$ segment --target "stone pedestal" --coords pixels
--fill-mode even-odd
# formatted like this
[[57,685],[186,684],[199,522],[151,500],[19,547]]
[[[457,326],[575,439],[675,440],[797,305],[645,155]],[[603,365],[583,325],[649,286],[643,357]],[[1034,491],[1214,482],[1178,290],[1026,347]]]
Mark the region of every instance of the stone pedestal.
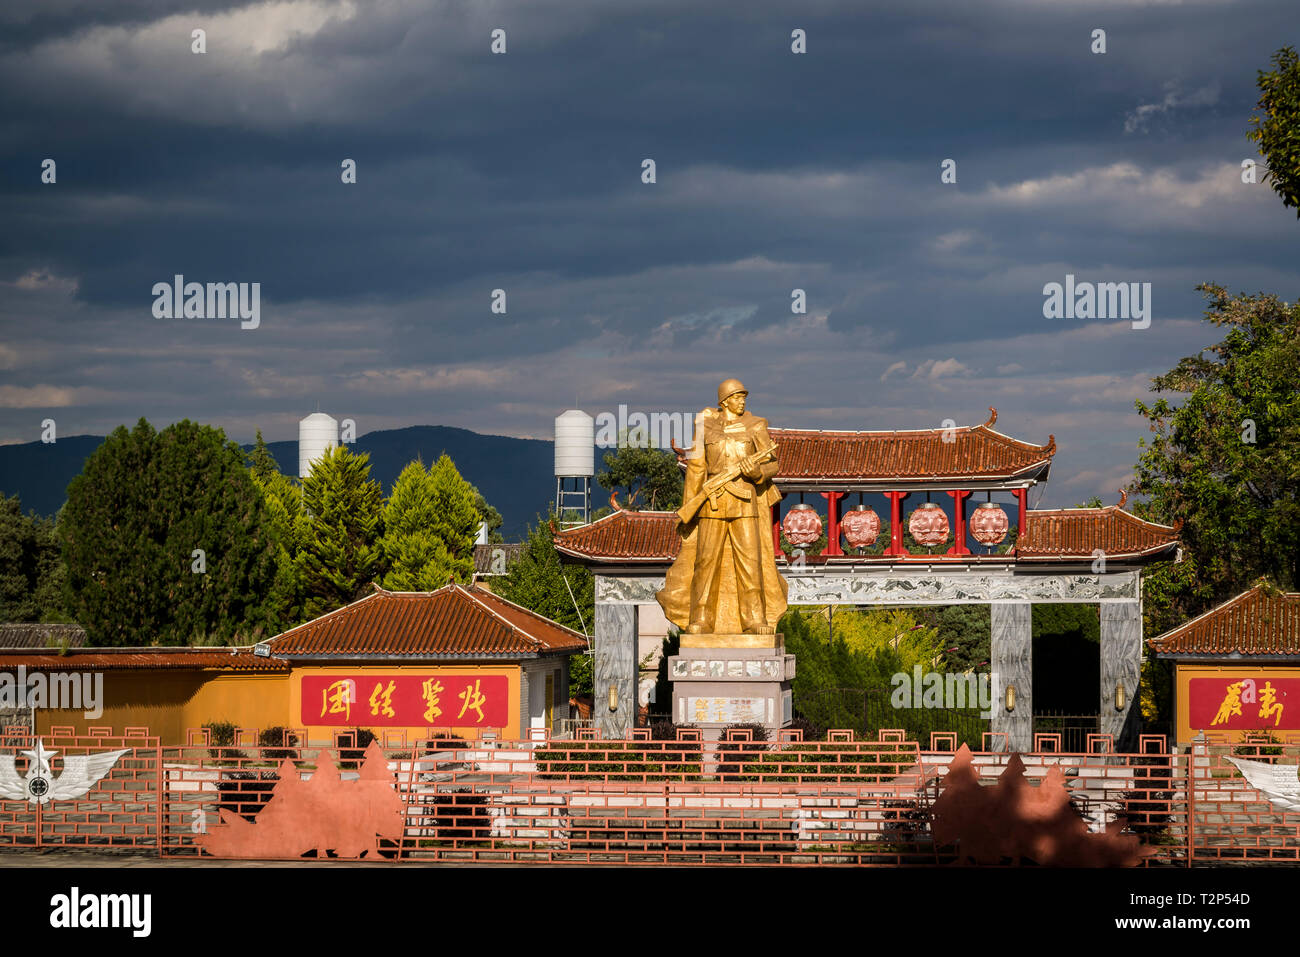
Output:
[[791,679],[795,676],[795,656],[785,653],[782,635],[724,634],[700,635],[682,634],[679,654],[669,658],[668,671],[673,688],[672,713],[675,724],[692,724],[702,729],[704,740],[717,740],[725,727],[737,724],[761,724],[771,732],[789,725],[792,717]]

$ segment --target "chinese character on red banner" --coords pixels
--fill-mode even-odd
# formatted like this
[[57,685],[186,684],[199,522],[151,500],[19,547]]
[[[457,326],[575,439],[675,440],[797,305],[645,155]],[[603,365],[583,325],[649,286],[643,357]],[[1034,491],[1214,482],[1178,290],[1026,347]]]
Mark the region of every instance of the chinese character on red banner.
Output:
[[426,723],[433,724],[442,713],[439,705],[439,696],[444,690],[443,685],[434,678],[423,681],[422,694],[427,706],[423,716]]
[[1274,723],[1275,727],[1280,724],[1284,707],[1281,703],[1276,701],[1276,692],[1270,681],[1266,681],[1264,687],[1260,693],[1260,702],[1259,717],[1266,719],[1276,715]]
[[342,714],[346,720],[350,722],[350,705],[356,699],[355,682],[351,679],[341,679],[332,683],[322,691],[322,703],[321,716]]
[[1241,701],[1242,682],[1237,682],[1228,686],[1226,695],[1211,725],[1217,725],[1223,723],[1227,723],[1232,716],[1242,714]]
[[467,685],[459,696],[464,703],[457,717],[463,717],[468,709],[472,709],[477,712],[478,722],[482,723],[484,719],[483,706],[486,701],[486,696],[481,693],[480,687],[481,681],[476,679],[472,686]]
[[382,713],[386,717],[395,717],[395,712],[391,703],[395,688],[395,681],[389,681],[386,689],[381,680],[375,687],[369,699],[370,707],[372,716],[377,716]]

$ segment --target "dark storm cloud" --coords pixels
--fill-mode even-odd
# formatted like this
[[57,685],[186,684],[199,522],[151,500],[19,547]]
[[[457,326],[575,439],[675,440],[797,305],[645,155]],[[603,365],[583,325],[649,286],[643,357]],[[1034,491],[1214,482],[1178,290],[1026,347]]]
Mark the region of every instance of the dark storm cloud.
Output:
[[[144,414],[162,423],[188,414],[248,439],[257,426],[278,439],[319,402],[365,429],[438,422],[500,433],[546,435],[551,417],[566,406],[696,409],[725,365],[746,380],[765,416],[820,428],[904,428],[981,420],[996,402],[1010,431],[1038,441],[1054,428],[1062,449],[1052,486],[1067,485],[1070,448],[1088,448],[1074,465],[1099,490],[1130,464],[1140,427],[1131,405],[1150,377],[1214,339],[1197,322],[1200,280],[1296,296],[1296,226],[1267,187],[1239,183],[1257,71],[1294,28],[1290,3],[948,3],[865,8],[860,4],[531,3],[399,3],[173,4],[52,2],[2,21],[0,191],[7,225],[0,239],[0,442],[27,439],[47,411],[99,433]],[[1149,330],[1043,319],[1042,286],[1072,273],[1084,280],[1152,282],[1155,322]],[[262,283],[261,328],[152,318],[150,287],[173,276]],[[39,184],[40,160],[57,158],[58,185]],[[488,54],[492,28],[507,29],[508,55]],[[808,30],[808,55],[788,52],[793,27]],[[808,315],[790,314],[791,289],[807,290]],[[941,185],[939,162],[957,159],[958,184]],[[342,158],[358,161],[357,185],[339,183]],[[1088,52],[1093,28],[1107,29],[1107,54]],[[190,53],[191,29],[207,30],[208,54]],[[507,290],[508,313],[488,312],[492,289]],[[657,184],[639,181],[643,158],[657,161]]]

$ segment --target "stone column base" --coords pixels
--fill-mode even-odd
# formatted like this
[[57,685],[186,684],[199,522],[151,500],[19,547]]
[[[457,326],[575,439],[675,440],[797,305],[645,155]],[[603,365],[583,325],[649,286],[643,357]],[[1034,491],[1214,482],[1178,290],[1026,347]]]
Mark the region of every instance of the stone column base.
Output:
[[736,724],[759,724],[773,732],[790,724],[792,715],[791,679],[795,676],[795,656],[785,654],[782,635],[683,635],[680,654],[669,658],[668,671],[673,688],[672,715],[674,723],[695,725],[701,729],[705,740],[718,740],[724,727]]

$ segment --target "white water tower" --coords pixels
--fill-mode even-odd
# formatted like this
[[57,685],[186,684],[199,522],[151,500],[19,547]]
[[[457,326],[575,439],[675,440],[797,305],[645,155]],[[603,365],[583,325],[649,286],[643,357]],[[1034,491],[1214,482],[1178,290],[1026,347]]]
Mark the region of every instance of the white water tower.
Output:
[[595,429],[593,417],[580,410],[569,410],[555,418],[554,467],[556,482],[556,498],[555,509],[562,528],[588,523],[590,514],[590,494],[591,480],[594,475],[594,451]]
[[299,439],[299,455],[298,474],[301,479],[310,475],[312,464],[316,461],[329,449],[339,445],[339,425],[337,420],[325,413],[317,412],[300,420]]

